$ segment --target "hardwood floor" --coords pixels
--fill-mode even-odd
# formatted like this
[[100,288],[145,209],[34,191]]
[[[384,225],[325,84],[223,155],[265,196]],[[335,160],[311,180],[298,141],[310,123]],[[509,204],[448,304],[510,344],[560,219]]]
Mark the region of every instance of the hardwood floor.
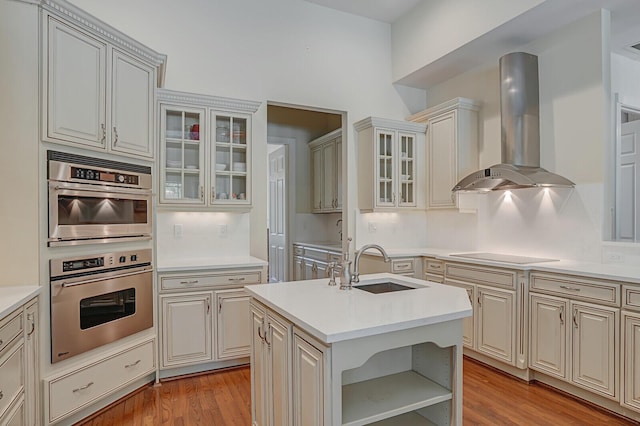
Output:
[[[251,424],[250,406],[250,370],[248,366],[235,369],[164,382],[160,387],[149,386],[123,400],[97,415],[78,424],[83,426],[160,425],[189,426],[194,425],[221,426],[247,426]],[[537,426],[552,425],[612,425],[629,426],[637,424],[614,416],[539,385],[530,385],[497,372],[471,360],[464,359],[464,425],[533,425]]]

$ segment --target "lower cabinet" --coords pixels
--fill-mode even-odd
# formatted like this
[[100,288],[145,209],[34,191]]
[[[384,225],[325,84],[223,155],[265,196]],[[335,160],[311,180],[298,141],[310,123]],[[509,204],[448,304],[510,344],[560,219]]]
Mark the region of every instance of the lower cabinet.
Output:
[[330,274],[329,265],[333,261],[336,265],[335,273],[337,277],[340,271],[341,253],[333,250],[321,249],[315,247],[311,247],[300,244],[294,244],[293,269],[293,281],[328,278]]
[[158,317],[159,329],[160,363],[161,377],[186,373],[178,368],[189,367],[190,372],[199,365],[203,365],[202,369],[216,368],[205,364],[225,360],[227,366],[234,360],[241,360],[250,356],[251,328],[249,309],[250,298],[241,286],[260,283],[266,275],[263,267],[259,268],[214,270],[191,273],[164,273],[159,276],[160,288]]
[[640,313],[634,312],[623,311],[622,316],[622,347],[624,348],[623,361],[623,371],[624,385],[622,390],[623,396],[621,399],[621,404],[636,411],[640,411]]
[[568,299],[532,293],[530,295],[531,321],[530,368],[568,381],[573,384],[612,399],[618,400],[618,326],[620,309],[607,307]]
[[38,304],[37,299],[32,299],[25,304],[3,318],[0,318],[0,425],[25,426],[36,426],[41,424],[40,419],[39,389],[40,391],[38,340]]
[[252,300],[251,305],[252,339],[251,349],[252,417],[254,426],[324,425],[324,380],[325,374],[324,347],[298,330],[288,321],[256,301]]
[[515,291],[481,286],[477,286],[476,290],[477,294],[476,316],[477,324],[477,343],[476,348],[479,352],[514,365],[515,359],[516,333]]

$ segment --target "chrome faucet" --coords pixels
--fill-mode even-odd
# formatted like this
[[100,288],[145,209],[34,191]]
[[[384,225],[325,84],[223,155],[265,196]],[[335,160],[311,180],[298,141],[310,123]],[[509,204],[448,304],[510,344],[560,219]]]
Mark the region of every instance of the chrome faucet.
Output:
[[341,290],[350,290],[353,284],[359,282],[359,264],[361,255],[368,249],[377,249],[383,256],[384,262],[389,262],[391,260],[386,252],[380,245],[374,244],[368,244],[356,251],[355,257],[353,263],[354,269],[352,274],[351,267],[352,262],[348,260],[348,250],[345,256],[345,258],[342,264]]

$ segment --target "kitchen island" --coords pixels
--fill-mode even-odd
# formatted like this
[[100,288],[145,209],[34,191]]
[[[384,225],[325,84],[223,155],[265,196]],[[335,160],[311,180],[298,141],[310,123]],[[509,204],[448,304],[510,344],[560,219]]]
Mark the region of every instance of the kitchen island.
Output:
[[[390,274],[362,275],[359,285],[350,291],[328,286],[328,279],[248,286],[244,289],[252,296],[252,412],[254,425],[327,425],[462,424],[462,320],[472,313],[466,291],[457,288]],[[411,288],[402,291],[374,294],[358,288],[370,284],[389,282]]]

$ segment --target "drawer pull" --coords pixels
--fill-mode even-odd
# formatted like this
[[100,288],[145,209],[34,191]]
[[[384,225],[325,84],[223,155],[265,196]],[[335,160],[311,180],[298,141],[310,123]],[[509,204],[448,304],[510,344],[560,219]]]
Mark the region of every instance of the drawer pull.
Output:
[[180,284],[183,285],[197,284],[200,281],[198,280],[191,280],[189,281],[181,281]]
[[560,288],[572,291],[576,291],[578,292],[582,289],[574,287],[573,287],[562,285],[560,285]]
[[559,312],[560,318],[560,324],[563,325],[564,325],[564,306],[561,306],[560,313]]
[[138,360],[131,364],[128,364],[123,367],[125,368],[129,368],[137,366],[141,361],[139,358]]
[[4,396],[2,391],[0,391],[0,401],[3,397]]
[[401,265],[396,265],[396,268],[399,269],[406,269],[410,268],[410,265],[408,264],[399,264]]
[[90,382],[84,386],[75,389],[74,388],[72,392],[74,393],[82,391],[87,389],[94,384],[94,382]]
[[236,277],[232,278],[227,279],[232,282],[241,282],[245,280],[245,278],[243,277]]
[[441,267],[441,265],[430,264],[429,267],[435,269],[440,269]]
[[1,347],[4,342],[1,338],[0,340],[0,345]]
[[577,329],[579,326],[577,320],[578,312],[577,307],[575,310],[574,308],[573,319],[573,323],[575,328]]

